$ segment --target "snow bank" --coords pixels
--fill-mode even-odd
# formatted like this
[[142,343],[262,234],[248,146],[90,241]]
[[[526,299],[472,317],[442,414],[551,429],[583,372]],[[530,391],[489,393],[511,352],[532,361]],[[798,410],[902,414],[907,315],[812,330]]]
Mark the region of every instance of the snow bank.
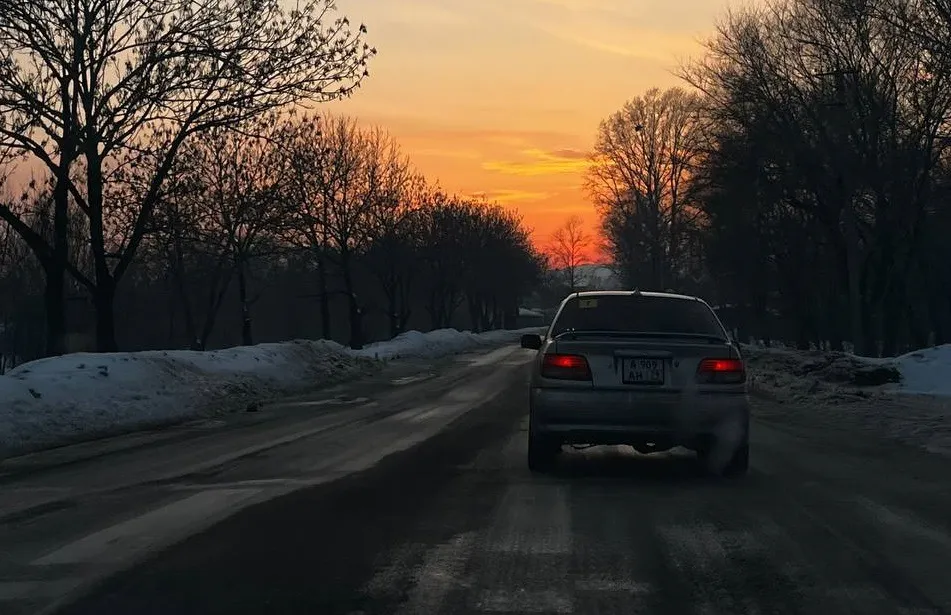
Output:
[[788,393],[798,394],[865,397],[875,393],[899,393],[903,394],[951,396],[951,344],[919,350],[894,358],[867,358],[843,352],[811,350],[805,351],[779,347],[744,346],[744,351],[750,362],[752,372],[759,385],[767,389],[779,389]]
[[468,331],[461,331],[449,328],[422,333],[417,331],[408,331],[393,339],[368,345],[363,350],[353,352],[359,356],[382,360],[405,358],[437,358],[441,356],[483,348],[517,342],[524,333],[537,333],[540,328],[532,328],[516,330],[499,330],[476,334]]
[[951,455],[951,344],[935,348],[916,351],[894,358],[882,359],[862,357],[841,352],[743,346],[749,364],[752,388],[779,402],[796,404],[796,411],[785,416],[794,421],[797,414],[809,415],[851,429],[857,429]]
[[901,392],[915,394],[951,396],[951,343],[941,346],[915,351],[901,356],[891,361],[902,374]]
[[263,398],[300,392],[370,373],[380,367],[382,360],[413,357],[433,358],[483,347],[514,342],[524,331],[496,331],[479,335],[449,329],[427,333],[409,332],[389,341],[373,344],[360,351],[353,351],[333,342],[300,340],[205,352],[183,351],[158,351],[102,354],[80,353],[25,363],[0,377],[0,458],[68,443],[175,423],[188,419],[241,409],[251,402]]

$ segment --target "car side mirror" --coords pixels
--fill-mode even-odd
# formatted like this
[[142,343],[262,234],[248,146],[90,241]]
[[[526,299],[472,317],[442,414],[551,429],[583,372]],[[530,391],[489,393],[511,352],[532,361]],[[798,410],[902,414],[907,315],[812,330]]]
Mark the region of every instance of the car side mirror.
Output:
[[540,335],[534,334],[526,334],[521,336],[521,347],[525,349],[538,350],[542,347],[542,339]]

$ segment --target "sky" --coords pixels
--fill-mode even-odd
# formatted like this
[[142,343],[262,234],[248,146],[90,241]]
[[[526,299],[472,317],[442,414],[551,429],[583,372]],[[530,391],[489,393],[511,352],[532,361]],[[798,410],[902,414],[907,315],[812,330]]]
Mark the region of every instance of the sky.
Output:
[[367,41],[380,52],[372,61],[369,77],[352,99],[331,104],[330,109],[388,129],[421,172],[453,193],[485,197],[519,211],[539,247],[544,247],[553,231],[572,215],[581,215],[592,233],[596,232],[598,218],[583,188],[586,153],[592,148],[599,122],[631,98],[653,87],[683,85],[675,74],[679,65],[702,52],[701,42],[712,34],[717,20],[729,6],[727,0],[339,0],[339,9],[354,21],[363,21],[369,29]]

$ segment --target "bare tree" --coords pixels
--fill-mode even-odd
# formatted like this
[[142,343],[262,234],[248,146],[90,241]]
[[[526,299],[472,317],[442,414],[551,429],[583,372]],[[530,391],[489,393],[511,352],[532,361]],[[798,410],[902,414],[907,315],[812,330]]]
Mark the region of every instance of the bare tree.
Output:
[[[203,348],[214,326],[216,316],[232,280],[237,281],[242,327],[242,344],[253,344],[251,308],[258,298],[249,294],[249,266],[253,260],[273,253],[289,214],[289,203],[282,184],[288,160],[283,148],[289,128],[278,116],[268,115],[259,120],[246,122],[241,126],[212,128],[201,139],[188,142],[179,154],[172,184],[173,190],[167,197],[167,237],[170,260],[188,322],[194,320],[191,301],[184,282],[188,276],[185,249],[188,240],[213,262],[212,276],[208,281],[205,321],[198,338]],[[196,335],[192,322],[189,335]]]
[[551,265],[562,271],[570,291],[574,292],[578,289],[577,268],[589,262],[589,251],[592,241],[591,237],[584,229],[584,221],[580,216],[574,215],[553,233],[548,252],[551,257]]
[[371,210],[370,227],[370,244],[362,256],[362,262],[379,283],[386,302],[385,310],[389,323],[391,337],[395,337],[404,331],[412,313],[412,300],[421,264],[421,253],[423,210],[430,196],[430,188],[422,176],[411,172],[407,164],[395,161],[388,181],[389,187]]
[[466,265],[480,255],[467,255],[465,248],[460,249],[472,235],[475,203],[447,194],[437,190],[425,210],[422,227],[422,255],[425,263],[426,299],[426,310],[435,329],[448,327],[456,311],[464,300],[464,279],[467,274]]
[[[97,313],[97,345],[102,351],[115,350],[114,299],[117,287],[144,239],[177,154],[188,138],[208,129],[256,117],[268,111],[305,100],[329,100],[349,95],[360,83],[373,50],[361,42],[362,25],[354,34],[345,18],[332,19],[333,0],[309,0],[287,11],[278,0],[204,0],[197,4],[188,0],[103,0],[96,3],[0,0],[0,144],[15,147],[46,166],[54,178],[55,234],[52,244],[35,235],[16,213],[0,206],[0,216],[20,234],[45,266],[49,291],[48,309],[56,320],[62,269],[68,269],[92,294]],[[89,276],[67,260],[66,231],[70,196],[88,220],[94,271]],[[141,194],[122,192],[123,202],[110,202],[109,182],[135,166],[140,175],[148,168]],[[117,234],[119,223],[128,228]]]
[[[940,138],[951,109],[951,79],[946,71],[934,71],[934,57],[907,28],[898,23],[906,3],[841,0],[789,1],[730,15],[710,44],[707,60],[685,71],[685,76],[707,94],[707,106],[718,129],[717,142],[745,142],[758,162],[746,182],[759,187],[758,195],[770,194],[770,206],[785,223],[798,219],[812,237],[806,251],[822,244],[825,267],[838,274],[842,295],[816,296],[817,285],[804,278],[800,283],[815,306],[802,306],[804,319],[814,320],[841,313],[858,352],[875,352],[878,338],[891,348],[898,326],[882,324],[902,321],[907,307],[907,280],[915,265],[929,206],[933,204],[935,170],[947,147]],[[736,208],[750,202],[733,198]]]
[[366,244],[369,222],[377,187],[374,134],[359,127],[355,119],[343,116],[328,116],[322,119],[316,141],[310,143],[312,170],[310,181],[315,183],[310,191],[317,200],[308,200],[317,207],[301,209],[300,227],[305,238],[320,249],[321,257],[335,265],[342,279],[342,291],[347,300],[350,331],[350,344],[355,348],[362,347],[362,326],[363,308],[357,295],[353,275],[356,258]]
[[689,195],[688,186],[691,171],[699,161],[702,134],[699,96],[677,88],[662,91],[651,89],[643,96],[634,98],[601,124],[586,185],[601,215],[604,233],[616,261],[629,277],[628,283],[663,289],[676,282],[684,273],[679,271],[685,238],[697,219],[697,210]]
[[325,144],[322,130],[323,122],[333,122],[331,115],[323,117],[309,114],[295,117],[292,129],[293,136],[286,149],[289,160],[289,172],[286,178],[288,198],[293,199],[295,212],[291,226],[287,230],[288,242],[302,248],[312,255],[317,272],[317,292],[320,308],[321,331],[324,339],[331,339],[330,268],[329,248],[330,244],[328,219],[329,213],[329,203],[324,197],[324,178],[327,168],[335,164],[331,159],[332,153]]
[[481,331],[511,326],[517,318],[520,299],[525,296],[540,277],[542,258],[532,244],[529,233],[518,214],[495,204],[477,203],[466,209],[468,223],[462,239],[463,255],[463,285],[474,330]]

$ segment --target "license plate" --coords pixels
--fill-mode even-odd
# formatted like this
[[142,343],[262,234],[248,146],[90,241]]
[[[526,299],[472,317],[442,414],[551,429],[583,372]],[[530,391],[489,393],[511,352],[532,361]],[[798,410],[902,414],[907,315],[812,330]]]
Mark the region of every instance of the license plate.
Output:
[[622,380],[624,384],[663,384],[665,379],[665,367],[663,359],[639,358],[622,359]]

